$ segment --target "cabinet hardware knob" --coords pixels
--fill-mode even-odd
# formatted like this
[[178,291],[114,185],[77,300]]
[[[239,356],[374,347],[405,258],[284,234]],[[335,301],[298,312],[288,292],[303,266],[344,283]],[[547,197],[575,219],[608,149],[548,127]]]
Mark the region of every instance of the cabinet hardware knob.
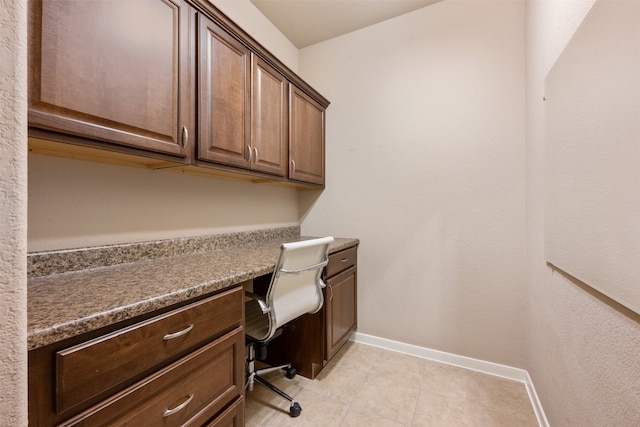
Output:
[[252,157],[252,150],[250,146],[248,145],[247,144],[248,158],[248,162],[251,163]]
[[166,409],[163,414],[163,417],[167,417],[185,408],[192,400],[194,396],[194,394],[190,394],[186,399],[186,400],[177,406],[171,409]]
[[348,258],[342,258],[341,261],[341,263],[344,263],[348,261]]
[[182,147],[184,148],[187,146],[188,142],[188,130],[186,126],[183,126],[182,133]]
[[164,335],[163,340],[167,341],[173,339],[180,337],[187,334],[189,332],[193,329],[194,325],[195,324],[190,324],[189,326],[182,330],[174,333],[171,333]]
[[332,301],[333,297],[333,290],[331,285],[327,285],[327,286],[329,289],[331,293],[329,299],[329,301]]
[[295,160],[292,159],[291,161],[292,167],[292,171],[290,172],[295,173],[296,166],[295,164]]
[[258,149],[254,147],[255,156],[254,159],[254,163],[257,164],[258,162]]

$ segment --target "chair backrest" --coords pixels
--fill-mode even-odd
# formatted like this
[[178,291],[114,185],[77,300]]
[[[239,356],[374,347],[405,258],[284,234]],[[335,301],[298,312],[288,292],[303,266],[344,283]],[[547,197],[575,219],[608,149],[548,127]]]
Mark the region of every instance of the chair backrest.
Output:
[[329,244],[334,241],[333,236],[282,244],[279,258],[268,289],[265,301],[270,309],[269,314],[269,338],[271,338],[277,329],[292,320],[306,313],[314,313],[321,309],[324,300],[322,290],[325,285],[321,278],[321,273],[328,260]]

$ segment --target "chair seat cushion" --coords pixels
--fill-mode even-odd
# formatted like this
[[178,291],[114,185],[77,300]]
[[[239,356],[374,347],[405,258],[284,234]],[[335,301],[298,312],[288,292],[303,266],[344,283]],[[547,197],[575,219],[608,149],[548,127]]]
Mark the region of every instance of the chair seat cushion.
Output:
[[245,334],[252,339],[256,341],[263,341],[269,336],[269,317],[267,314],[263,314],[261,309],[257,301],[252,299],[245,302],[245,327],[246,329]]

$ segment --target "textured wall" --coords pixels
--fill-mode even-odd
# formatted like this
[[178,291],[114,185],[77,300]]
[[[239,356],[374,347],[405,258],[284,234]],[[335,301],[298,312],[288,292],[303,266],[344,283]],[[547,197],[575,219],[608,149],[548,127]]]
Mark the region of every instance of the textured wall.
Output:
[[361,239],[359,254],[359,332],[523,368],[525,359],[525,176],[525,103],[524,2],[447,0],[374,26],[303,49],[300,53],[300,72],[332,101],[327,117],[327,187],[301,225],[303,234],[314,234],[329,230],[337,235],[352,235]]
[[527,172],[528,264],[530,318],[529,325],[529,359],[527,366],[551,426],[606,426],[629,427],[640,425],[640,358],[637,353],[640,346],[640,317],[583,285],[549,269],[544,260],[544,106],[542,101],[545,77],[594,2],[590,0],[563,2],[555,0],[528,1],[527,14]]
[[0,5],[0,216],[0,343],[0,426],[24,426],[27,422],[27,372],[26,333],[26,178],[27,171],[26,132],[26,4],[23,0],[1,0]]

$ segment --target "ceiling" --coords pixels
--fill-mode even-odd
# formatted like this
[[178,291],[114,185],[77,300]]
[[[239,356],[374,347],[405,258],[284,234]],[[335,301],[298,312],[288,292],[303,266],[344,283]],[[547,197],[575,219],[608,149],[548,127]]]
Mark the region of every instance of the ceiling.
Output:
[[426,6],[440,0],[250,0],[298,49],[345,34],[392,18]]

